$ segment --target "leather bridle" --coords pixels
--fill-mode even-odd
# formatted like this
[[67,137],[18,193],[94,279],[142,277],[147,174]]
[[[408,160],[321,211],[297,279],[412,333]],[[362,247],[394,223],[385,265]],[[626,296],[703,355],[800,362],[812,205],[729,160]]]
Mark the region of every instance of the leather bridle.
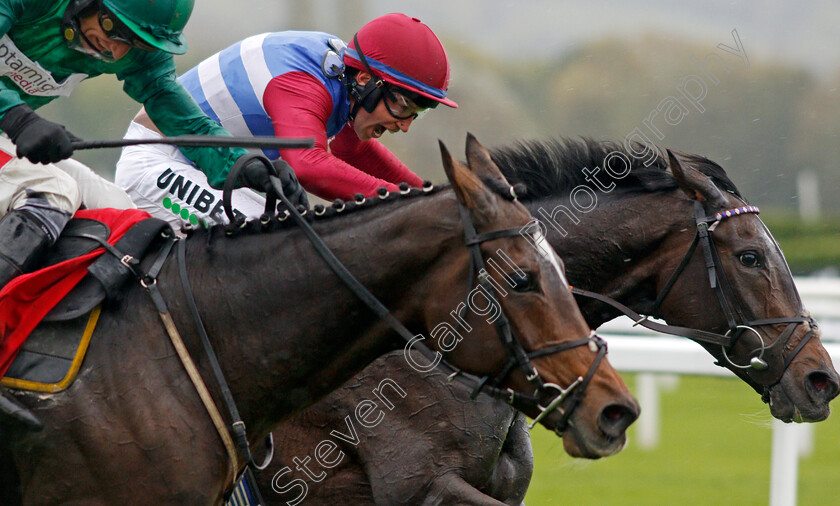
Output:
[[[498,374],[479,378],[463,371],[442,360],[437,367],[447,372],[449,381],[457,380],[472,387],[471,397],[476,398],[480,392],[502,400],[521,411],[535,409],[539,411],[530,428],[557,409],[562,417],[555,426],[555,432],[562,435],[574,410],[584,397],[585,390],[607,351],[606,342],[592,332],[588,337],[570,342],[555,344],[529,353],[513,334],[504,311],[500,314],[494,323],[498,335],[508,355],[508,361]],[[288,213],[289,203],[281,188],[275,184],[276,195],[288,208],[282,219],[290,216],[297,224],[321,257],[347,287],[370,309],[408,343],[408,347],[416,350],[432,363],[436,361],[435,353],[424,344],[388,311],[386,307],[357,280],[330,251],[303,216],[306,211]],[[506,237],[523,237],[521,232],[529,227],[504,229],[477,234],[468,209],[459,202],[459,214],[464,232],[465,242],[470,251],[469,294],[476,279],[492,299],[492,303],[501,309],[496,290],[486,269],[480,246],[483,242]],[[553,383],[543,382],[530,360],[586,345],[597,355],[588,371],[565,388]],[[535,388],[534,394],[521,393],[500,386],[513,369],[519,367],[525,374],[526,378]],[[518,199],[515,187],[493,181],[486,181],[489,188],[502,197],[512,201]],[[241,157],[233,167],[227,181],[235,181],[239,170],[251,158]],[[235,225],[233,213],[228,211],[231,186],[226,184],[224,201],[229,220]],[[267,195],[265,214],[269,216],[274,212],[275,196]],[[432,191],[431,185],[424,185],[423,192]],[[269,165],[267,159],[251,155]],[[543,405],[542,399],[550,399]]]
[[[555,410],[561,412],[561,417],[554,427],[555,432],[562,435],[574,410],[584,397],[586,389],[607,351],[607,343],[593,332],[586,338],[545,347],[535,351],[528,352],[515,335],[498,299],[498,291],[487,270],[480,245],[485,242],[506,237],[522,237],[522,231],[527,228],[511,228],[477,234],[467,209],[459,202],[459,210],[466,243],[470,253],[469,294],[476,279],[493,305],[501,309],[493,324],[508,357],[507,362],[495,376],[484,376],[478,380],[471,395],[473,399],[481,392],[505,400],[514,407],[524,411],[535,406],[540,411],[528,428],[533,428],[538,422]],[[557,353],[586,345],[597,354],[588,371],[565,388],[543,380],[530,360]],[[520,369],[529,383],[536,389],[533,395],[519,393],[509,388],[503,389],[499,387],[515,368]],[[516,195],[511,186],[509,193],[512,198],[502,193],[506,198],[516,199]],[[542,404],[541,399],[550,399],[546,404]]]
[[[746,205],[717,213],[711,216],[707,215],[702,203],[694,201],[694,213],[696,229],[694,238],[682,260],[674,271],[654,302],[652,317],[659,318],[661,305],[699,247],[702,251],[710,286],[727,321],[728,330],[723,334],[675,326],[654,322],[606,296],[577,288],[572,288],[573,293],[595,299],[609,304],[634,320],[634,325],[640,325],[655,331],[688,338],[700,342],[720,345],[723,359],[730,367],[741,370],[755,383],[763,387],[763,400],[767,400],[770,389],[778,383],[793,360],[813,336],[817,327],[815,321],[809,316],[796,316],[750,320],[741,306],[726,276],[712,236],[720,221],[745,214],[759,214],[758,207]],[[758,341],[749,354],[749,364],[737,364],[730,356],[732,349],[739,340],[746,339],[753,335]],[[788,323],[773,343],[767,344],[755,327]],[[791,352],[785,356],[784,352],[798,325],[808,323],[810,329]],[[718,360],[717,365],[726,366]]]

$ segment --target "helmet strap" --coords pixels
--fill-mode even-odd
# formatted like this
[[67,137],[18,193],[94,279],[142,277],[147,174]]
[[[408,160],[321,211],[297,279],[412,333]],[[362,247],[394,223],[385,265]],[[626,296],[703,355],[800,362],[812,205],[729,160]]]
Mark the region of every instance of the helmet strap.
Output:
[[371,77],[369,81],[364,85],[359,84],[356,78],[348,79],[345,83],[350,94],[354,99],[355,102],[350,112],[349,119],[353,122],[359,110],[362,106],[368,113],[372,113],[384,96],[384,88],[385,82],[380,78],[374,74],[367,62],[356,35],[354,35],[354,42],[362,64]]

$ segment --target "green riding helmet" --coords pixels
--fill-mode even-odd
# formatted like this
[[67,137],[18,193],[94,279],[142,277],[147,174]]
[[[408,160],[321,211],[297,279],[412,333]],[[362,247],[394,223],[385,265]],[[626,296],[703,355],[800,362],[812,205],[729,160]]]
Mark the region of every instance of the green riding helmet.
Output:
[[188,48],[182,32],[193,10],[194,0],[100,0],[102,10],[111,12],[128,28],[141,39],[152,47],[168,53],[177,54],[184,54]]

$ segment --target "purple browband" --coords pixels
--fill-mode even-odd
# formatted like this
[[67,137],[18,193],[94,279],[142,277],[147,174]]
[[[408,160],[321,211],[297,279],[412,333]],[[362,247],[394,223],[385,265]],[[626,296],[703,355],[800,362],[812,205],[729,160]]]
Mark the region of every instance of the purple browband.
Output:
[[718,221],[730,217],[748,213],[759,214],[759,208],[752,206],[744,206],[742,207],[736,208],[720,212],[715,214],[715,220]]

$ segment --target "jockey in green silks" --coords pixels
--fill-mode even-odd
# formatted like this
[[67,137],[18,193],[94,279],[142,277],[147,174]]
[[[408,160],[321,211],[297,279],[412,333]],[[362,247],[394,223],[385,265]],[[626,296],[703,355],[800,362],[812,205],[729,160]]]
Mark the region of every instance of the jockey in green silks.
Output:
[[[0,0],[0,131],[0,272],[0,287],[32,267],[53,243],[78,207],[135,207],[124,192],[80,163],[70,160],[73,137],[63,126],[44,119],[33,110],[71,92],[83,80],[103,74],[113,74],[122,82],[125,93],[141,104],[165,136],[186,134],[229,135],[223,127],[206,116],[175,78],[174,54],[183,54],[187,48],[182,31],[192,12],[194,0]],[[246,152],[241,148],[183,148],[183,154],[212,179],[223,181],[234,161]],[[0,391],[0,424],[12,419],[30,428],[40,428],[37,418],[7,394]],[[268,176],[253,171],[268,170],[261,164],[252,171],[243,170],[243,184],[251,186],[254,179],[264,183]],[[95,114],[108,114],[107,104],[102,109]]]

